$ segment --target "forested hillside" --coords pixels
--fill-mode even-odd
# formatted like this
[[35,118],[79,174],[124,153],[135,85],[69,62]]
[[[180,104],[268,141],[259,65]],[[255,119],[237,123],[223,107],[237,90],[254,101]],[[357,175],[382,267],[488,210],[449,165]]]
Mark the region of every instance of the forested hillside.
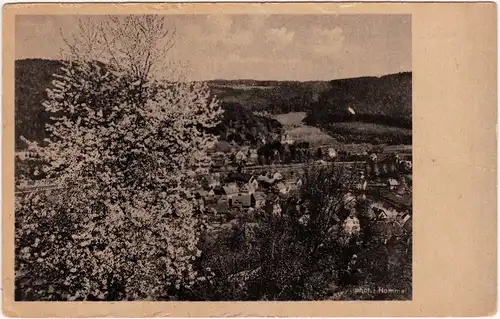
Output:
[[[221,100],[229,102],[237,102],[246,108],[255,111],[265,111],[273,114],[306,111],[309,115],[305,121],[311,125],[334,121],[360,121],[383,124],[408,128],[411,127],[412,73],[405,72],[378,77],[366,77],[325,81],[314,81],[306,82],[286,81],[218,80],[210,81],[209,84]],[[346,107],[354,108],[357,116],[346,116]]]
[[[312,108],[313,103],[317,101],[321,93],[329,88],[328,82],[296,82],[284,81],[280,82],[270,81],[254,81],[255,85],[251,86],[242,84],[238,81],[217,81],[215,85],[212,80],[209,84],[220,99],[227,102],[237,102],[247,109],[258,112],[263,111],[273,114],[280,114],[284,113],[306,111]],[[225,85],[220,84],[225,82]]]
[[[380,124],[404,128],[411,128],[412,104],[412,74],[409,72],[396,74],[388,75],[379,78],[375,77],[366,77],[349,79],[335,80],[330,82],[329,90],[323,91],[317,102],[313,103],[305,121],[309,124],[322,126],[327,123],[338,122],[364,122]],[[346,113],[347,108],[352,108],[355,114]]]
[[62,65],[60,61],[52,60],[32,59],[16,61],[15,66],[15,126],[16,148],[20,147],[20,141],[19,137],[22,136],[30,140],[42,141],[45,137],[45,127],[48,117],[41,104],[47,97],[45,90],[51,86],[52,74],[57,73]]
[[[17,60],[15,66],[15,114],[16,121],[15,132],[17,149],[24,147],[20,135],[32,141],[42,141],[45,137],[45,124],[49,119],[41,104],[47,97],[45,90],[51,86],[52,74],[60,73],[61,61],[37,59]],[[279,135],[281,131],[281,124],[275,120],[253,114],[251,110],[245,109],[241,103],[223,101],[223,108],[225,112],[215,133],[223,140],[252,145],[258,144],[264,137],[267,141],[273,136]]]
[[[327,81],[298,82],[294,81],[219,80],[208,81],[208,85],[221,101],[226,112],[215,132],[224,140],[253,145],[264,139],[281,134],[282,128],[279,122],[253,113],[262,111],[274,114],[280,114],[292,112],[306,112],[305,124],[316,127],[341,140],[346,140],[346,135],[353,135],[352,141],[370,141],[377,138],[382,142],[395,143],[404,143],[411,142],[411,72],[407,72],[379,77],[368,77]],[[16,61],[15,73],[16,148],[22,147],[20,140],[21,135],[31,140],[42,141],[45,136],[45,123],[49,120],[40,103],[47,98],[45,90],[50,87],[53,73],[58,73],[62,62],[51,60],[29,59]],[[375,130],[369,129],[374,134],[368,134],[355,123],[382,125]],[[345,112],[348,107],[355,109],[355,115]],[[387,132],[386,127],[403,130],[397,132],[393,131]],[[352,124],[347,122],[353,122],[356,129],[352,130]]]
[[282,131],[282,125],[276,120],[256,115],[251,111],[243,107],[239,103],[223,102],[222,106],[225,111],[221,122],[217,127],[215,133],[221,139],[229,142],[233,141],[241,145],[246,145],[257,146],[263,144],[263,140],[268,141],[274,137],[279,137]]

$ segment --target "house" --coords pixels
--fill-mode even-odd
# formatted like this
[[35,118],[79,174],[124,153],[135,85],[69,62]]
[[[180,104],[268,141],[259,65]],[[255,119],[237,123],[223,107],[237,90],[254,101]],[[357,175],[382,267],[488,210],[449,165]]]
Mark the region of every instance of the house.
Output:
[[380,220],[386,220],[388,217],[388,215],[385,210],[384,210],[377,208],[374,207],[373,210],[375,214],[377,219]]
[[291,139],[289,135],[285,133],[281,137],[281,144],[286,144],[290,145],[294,143],[293,139],[292,138]]
[[208,193],[210,194],[208,195],[225,195],[225,192],[222,186],[218,185],[220,186],[215,186],[214,188],[210,189]]
[[289,187],[282,182],[280,182],[276,184],[276,187],[279,193],[284,195],[288,194],[290,190]]
[[205,205],[208,210],[216,211],[218,213],[227,213],[229,209],[229,198],[225,195],[214,195],[210,196],[210,195],[205,198]]
[[239,190],[238,186],[234,183],[230,183],[222,187],[223,191],[224,191],[224,195],[228,196],[230,198],[235,195],[239,192]]
[[259,175],[257,178],[259,185],[260,186],[264,187],[264,188],[272,186],[275,182],[275,180],[267,176],[263,175]]
[[16,152],[15,155],[16,159],[21,160],[25,160],[28,156],[27,157],[28,153],[29,152]]
[[337,157],[337,151],[333,148],[328,148],[327,154],[329,159],[333,159]]
[[205,179],[204,184],[208,189],[212,189],[218,186],[220,186],[220,182],[215,178],[214,177],[209,175]]
[[237,172],[233,172],[228,175],[227,181],[231,182],[232,183],[236,182],[237,183],[248,183],[251,178],[251,175]]
[[398,180],[397,182],[397,180],[393,178],[389,178],[387,182],[387,185],[390,190],[395,190],[400,184]]
[[235,155],[235,161],[239,163],[241,163],[246,162],[247,158],[247,156],[243,150],[239,150]]
[[274,173],[272,178],[276,181],[280,181],[283,180],[283,177],[281,173],[277,172],[275,173]]
[[217,209],[217,212],[221,213],[225,213],[229,210],[230,204],[230,202],[227,196],[223,195],[220,195],[217,199],[216,205]]
[[195,192],[196,196],[199,198],[206,198],[204,197],[208,196],[208,191],[204,190],[199,190]]
[[250,194],[239,193],[237,194],[232,196],[231,201],[231,207],[236,208],[250,208],[252,205],[252,195]]
[[303,184],[303,183],[302,179],[299,178],[296,183],[296,188],[299,189],[300,189],[300,188]]
[[239,192],[242,193],[246,193],[251,194],[251,192],[250,188],[248,184],[242,184],[240,185],[239,186]]
[[254,199],[254,207],[257,208],[261,208],[265,206],[266,200],[265,194],[262,192],[256,192],[252,194],[252,195]]
[[249,152],[248,158],[247,162],[250,164],[254,165],[258,164],[258,156],[257,149],[250,149]]
[[20,151],[15,153],[15,157],[20,160],[25,160],[29,158],[35,158],[39,155],[37,153],[29,151]]
[[258,190],[259,186],[259,184],[257,180],[253,175],[248,182],[247,184],[248,192],[252,194],[253,193],[254,193]]

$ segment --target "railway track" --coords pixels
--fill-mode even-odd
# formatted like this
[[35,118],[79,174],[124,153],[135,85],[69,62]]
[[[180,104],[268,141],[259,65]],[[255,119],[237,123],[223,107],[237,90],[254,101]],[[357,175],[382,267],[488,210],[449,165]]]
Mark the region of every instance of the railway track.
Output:
[[[302,170],[308,167],[322,166],[325,163],[298,163],[294,164],[268,165],[249,166],[242,168],[242,172],[247,173],[258,173],[272,171]],[[41,184],[34,186],[17,187],[14,194],[24,194],[36,191],[48,191],[53,190],[64,189],[65,187],[55,181],[51,181],[52,183]],[[234,171],[236,170],[236,166],[224,169],[213,170],[209,173],[222,173]],[[351,162],[333,162],[334,164],[353,165],[360,165],[366,163],[363,161],[353,161]]]
[[[296,169],[303,169],[306,167],[310,167],[321,166],[325,163],[297,163],[295,164],[268,165],[248,166],[242,168],[242,172],[250,173],[254,172],[263,171],[270,171]],[[340,164],[345,165],[363,165],[367,162],[363,161],[351,161],[349,162],[329,162],[338,165]],[[215,169],[210,172],[219,173],[231,171],[236,170],[236,167],[229,167],[231,168],[219,169]]]

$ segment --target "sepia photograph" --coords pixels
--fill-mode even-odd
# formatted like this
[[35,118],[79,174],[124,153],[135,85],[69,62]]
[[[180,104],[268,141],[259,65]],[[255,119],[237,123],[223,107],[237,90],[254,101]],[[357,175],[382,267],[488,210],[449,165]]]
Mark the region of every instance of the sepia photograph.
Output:
[[199,14],[111,15],[15,15],[15,275],[15,301],[293,301],[412,300],[412,219],[412,16],[408,14]]

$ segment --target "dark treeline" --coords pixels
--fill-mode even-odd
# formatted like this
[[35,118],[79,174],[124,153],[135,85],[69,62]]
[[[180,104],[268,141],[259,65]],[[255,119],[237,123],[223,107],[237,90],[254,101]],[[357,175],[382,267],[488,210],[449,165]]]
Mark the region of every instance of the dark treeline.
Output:
[[312,125],[320,125],[328,123],[337,122],[361,122],[377,124],[408,129],[412,129],[412,122],[411,118],[401,117],[393,117],[381,114],[356,114],[352,115],[345,112],[340,113],[332,113],[325,116],[325,113],[320,112],[316,113],[311,112],[304,120],[305,123]]
[[292,82],[281,82],[281,83],[263,88],[256,86],[255,87],[239,88],[237,86],[217,87],[213,87],[213,90],[222,101],[233,102],[238,102],[244,107],[250,110],[259,112],[263,111],[275,114],[306,111],[310,109],[314,102],[316,101],[320,91],[329,84],[326,82],[310,83]]
[[276,120],[256,115],[251,111],[241,106],[240,104],[231,102],[223,102],[222,106],[225,111],[223,115],[220,123],[215,129],[214,133],[219,136],[222,140],[230,142],[234,141],[240,145],[248,145],[256,147],[263,144],[262,140],[270,140],[281,134],[282,130],[282,125]]
[[[311,121],[317,120],[322,116],[336,116],[337,121],[350,120],[346,118],[339,118],[339,114],[348,107],[353,108],[357,114],[365,117],[361,120],[380,122],[386,122],[391,125],[398,125],[402,121],[408,126],[407,120],[411,120],[411,86],[412,72],[405,72],[378,77],[366,77],[319,82],[294,82],[290,81],[276,82],[251,81],[239,83],[239,81],[217,81],[218,87],[214,87],[218,97],[224,101],[231,101],[236,100],[243,106],[254,111],[265,111],[275,114],[301,111],[305,111],[311,114]],[[243,83],[256,88],[237,88]],[[372,117],[377,114],[381,117]],[[221,87],[224,83],[227,86]],[[391,123],[391,118],[395,118]]]
[[[411,129],[411,121],[412,113],[411,106],[412,96],[411,92],[412,86],[411,84],[412,76],[410,72],[402,73],[384,76],[379,78],[369,77],[331,81],[329,89],[321,93],[319,99],[311,107],[305,122],[311,125],[317,125],[321,127],[326,123],[337,122],[354,122],[359,121],[369,123],[383,124],[389,126],[405,128]],[[356,114],[352,115],[347,112],[347,108],[352,108]]]
[[412,144],[412,135],[411,130],[381,131],[356,130],[350,127],[340,127],[333,124],[324,123],[319,125],[322,129],[325,132],[340,142],[355,143],[369,143],[375,145],[383,144],[396,145],[408,145]]

